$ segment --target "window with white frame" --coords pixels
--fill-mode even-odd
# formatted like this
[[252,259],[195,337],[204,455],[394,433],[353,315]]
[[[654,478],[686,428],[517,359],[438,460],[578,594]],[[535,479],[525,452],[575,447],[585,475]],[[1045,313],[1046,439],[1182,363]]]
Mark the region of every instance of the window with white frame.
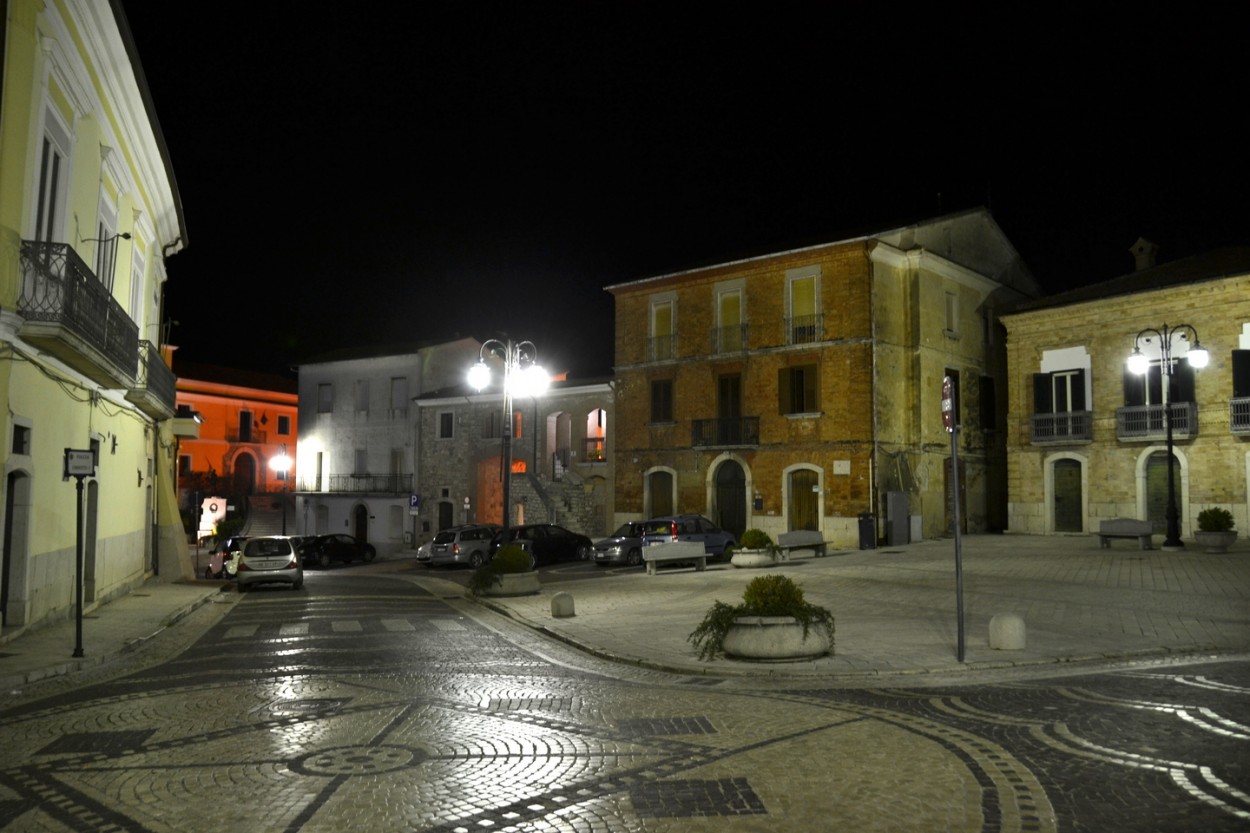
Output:
[[365,379],[355,381],[355,410],[358,412],[369,412],[369,381]]
[[743,298],[741,289],[730,288],[717,291],[717,327],[714,332],[713,343],[713,352],[736,352],[746,348],[745,327],[743,312]]
[[46,108],[37,181],[33,239],[42,242],[52,242],[63,239],[63,233],[69,176],[69,164],[71,143],[69,130],[51,108]]
[[95,270],[97,278],[111,294],[114,285],[116,266],[116,255],[118,240],[116,229],[117,225],[116,208],[107,200],[102,197],[99,204],[97,225],[94,243],[95,247]]
[[819,299],[819,287],[820,271],[818,266],[814,266],[786,271],[786,305],[788,314],[786,322],[786,344],[812,343],[824,339],[823,323]]
[[391,377],[390,382],[390,417],[400,419],[407,417],[408,396],[408,377]]
[[650,323],[649,360],[660,361],[676,358],[676,300],[670,293],[652,299],[650,307]]
[[957,338],[959,334],[959,304],[958,293],[951,291],[944,292],[944,334],[948,337],[953,338]]
[[129,314],[136,324],[142,325],[142,306],[145,266],[145,261],[139,249],[135,247],[132,252]]

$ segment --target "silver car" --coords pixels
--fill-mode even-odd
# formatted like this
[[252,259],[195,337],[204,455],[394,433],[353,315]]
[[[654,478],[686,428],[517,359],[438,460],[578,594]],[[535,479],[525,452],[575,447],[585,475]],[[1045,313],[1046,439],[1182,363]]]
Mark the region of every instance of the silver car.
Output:
[[594,560],[597,566],[619,565],[636,566],[642,564],[642,539],[644,523],[638,521],[631,521],[624,524],[608,537],[594,543]]
[[430,567],[457,564],[477,568],[489,559],[491,541],[499,528],[491,525],[467,525],[440,530],[431,543],[429,563]]
[[239,553],[236,566],[235,577],[239,590],[243,591],[256,584],[265,583],[287,583],[297,590],[302,589],[304,577],[299,557],[289,538],[285,536],[266,536],[247,539]]

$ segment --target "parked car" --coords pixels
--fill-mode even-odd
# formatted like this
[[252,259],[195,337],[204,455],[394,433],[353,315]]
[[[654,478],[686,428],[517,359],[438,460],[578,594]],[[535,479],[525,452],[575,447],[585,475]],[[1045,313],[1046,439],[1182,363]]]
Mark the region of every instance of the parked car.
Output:
[[211,550],[209,564],[205,567],[204,574],[205,579],[228,579],[233,578],[235,565],[235,555],[242,549],[243,543],[247,540],[247,536],[230,536],[219,541]]
[[239,590],[244,591],[257,583],[287,583],[297,590],[302,588],[304,579],[299,557],[289,538],[285,536],[261,536],[247,539],[238,556],[235,577]]
[[416,551],[416,560],[420,563],[426,564],[428,566],[432,556],[431,550],[433,543],[432,539],[421,544]]
[[376,555],[376,550],[372,545],[347,534],[329,534],[317,536],[303,544],[299,554],[303,563],[325,568],[335,561],[349,562],[355,560],[372,561]]
[[597,566],[621,564],[628,566],[639,566],[642,562],[642,539],[644,524],[639,521],[631,521],[624,524],[608,537],[594,543],[594,559]]
[[[562,527],[549,524],[534,524],[508,528],[506,543],[519,546],[531,553],[536,565],[578,560],[589,561],[593,553],[593,543],[587,536],[572,532]],[[497,534],[492,541],[490,550],[492,555],[505,542],[503,534]]]
[[465,565],[475,568],[480,566],[489,559],[492,539],[499,531],[500,527],[489,525],[464,525],[439,531],[433,540],[430,552],[430,566],[442,566],[454,564]]
[[645,522],[643,533],[643,546],[676,541],[697,541],[703,544],[708,557],[726,561],[737,543],[733,534],[720,528],[703,516],[694,514],[657,517]]

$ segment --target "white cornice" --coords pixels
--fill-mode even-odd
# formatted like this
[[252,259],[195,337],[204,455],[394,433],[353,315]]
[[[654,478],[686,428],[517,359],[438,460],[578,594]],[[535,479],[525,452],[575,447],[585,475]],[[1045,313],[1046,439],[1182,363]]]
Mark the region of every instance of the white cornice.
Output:
[[926,271],[986,293],[1002,288],[1001,284],[976,272],[923,249],[916,249],[905,251],[879,241],[869,254],[870,260],[895,268],[909,268]]

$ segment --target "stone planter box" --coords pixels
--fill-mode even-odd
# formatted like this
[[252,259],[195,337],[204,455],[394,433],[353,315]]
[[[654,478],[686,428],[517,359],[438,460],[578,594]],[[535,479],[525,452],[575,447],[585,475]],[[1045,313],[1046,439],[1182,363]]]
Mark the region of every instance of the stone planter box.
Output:
[[738,618],[725,635],[722,645],[725,654],[730,657],[760,661],[783,661],[815,658],[832,652],[832,645],[822,625],[812,624],[805,637],[802,623],[791,617],[772,617],[751,616]]
[[1237,530],[1229,531],[1198,531],[1194,533],[1196,542],[1203,547],[1205,553],[1222,553],[1235,543],[1238,535]]
[[524,573],[503,573],[496,576],[494,582],[487,587],[483,595],[499,597],[533,595],[541,591],[538,574],[535,570]]
[[738,549],[733,551],[730,562],[735,568],[753,568],[770,567],[774,565],[776,560],[772,552],[765,549]]

